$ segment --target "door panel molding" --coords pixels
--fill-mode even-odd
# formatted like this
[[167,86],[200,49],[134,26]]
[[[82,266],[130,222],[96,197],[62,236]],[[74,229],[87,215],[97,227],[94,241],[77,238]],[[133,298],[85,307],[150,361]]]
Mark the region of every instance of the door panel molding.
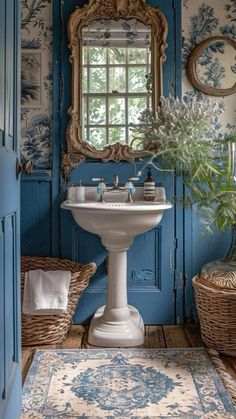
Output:
[[19,246],[19,231],[20,184],[16,177],[16,160],[18,156],[19,120],[19,107],[20,87],[19,78],[20,72],[19,61],[19,34],[20,0],[1,0],[0,27],[0,40],[1,52],[0,75],[0,127],[0,245],[0,418],[5,419],[14,419],[20,417],[20,399],[21,395],[20,334],[19,328],[20,320],[19,262],[20,253]]

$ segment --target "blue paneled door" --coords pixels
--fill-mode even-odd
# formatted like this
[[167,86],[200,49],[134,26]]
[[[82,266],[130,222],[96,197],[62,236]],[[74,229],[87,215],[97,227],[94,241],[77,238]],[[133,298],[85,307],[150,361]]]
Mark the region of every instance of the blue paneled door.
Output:
[[18,76],[20,67],[18,41],[18,21],[19,17],[17,0],[0,0],[0,52],[1,56],[0,65],[0,419],[17,419],[20,414],[21,380],[19,323],[20,319],[19,310],[19,300],[20,296],[19,287],[19,183],[16,174],[16,163],[18,155],[18,119],[19,109],[18,102],[19,83]]
[[[137,236],[128,252],[128,267],[129,303],[138,308],[142,315],[146,324],[167,323],[175,323],[178,318],[176,311],[177,306],[175,285],[176,265],[176,232],[181,229],[181,224],[176,230],[176,208],[165,212],[162,221],[157,227],[143,235]],[[88,322],[96,309],[105,302],[107,279],[107,266],[106,253],[99,238],[84,231],[74,222],[70,214],[66,211],[61,211],[61,246],[62,256],[85,263],[94,260],[98,266],[97,273],[91,281],[89,287],[83,294],[73,322],[80,323]],[[148,0],[152,5],[160,8],[167,18],[168,24],[168,31],[166,55],[163,71],[163,92],[166,96],[170,93],[179,95],[180,74],[181,46],[181,39],[180,14],[181,2],[177,0]],[[139,161],[136,165],[123,162],[119,163],[106,163],[87,161],[71,173],[72,182],[76,184],[80,178],[85,185],[91,185],[91,177],[104,177],[108,184],[112,182],[113,175],[118,174],[122,185],[126,181],[128,176],[133,176],[137,170],[143,166]],[[63,81],[65,81],[63,98],[64,114],[62,122],[64,132],[68,119],[67,110],[70,103],[70,89],[71,69],[68,58],[67,39],[65,35],[63,43],[62,62]],[[165,186],[168,200],[173,198],[176,188],[176,180],[173,174],[166,174],[162,172],[153,171],[153,175],[158,186]],[[62,14],[66,25],[69,15],[74,9],[76,1],[72,0],[63,3]],[[144,173],[137,186],[142,186],[146,173]]]

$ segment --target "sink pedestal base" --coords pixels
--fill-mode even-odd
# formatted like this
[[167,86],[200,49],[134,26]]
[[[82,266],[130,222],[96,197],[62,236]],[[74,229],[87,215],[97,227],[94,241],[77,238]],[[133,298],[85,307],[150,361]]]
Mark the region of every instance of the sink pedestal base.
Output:
[[96,312],[91,322],[88,337],[88,341],[91,345],[105,347],[129,347],[141,345],[144,341],[144,325],[143,320],[137,309],[128,305],[127,294],[127,250],[132,242],[132,238],[126,236],[121,238],[107,237],[102,237],[102,242],[109,252],[108,265],[108,281],[107,302],[106,306],[100,307]]
[[88,341],[91,345],[105,347],[128,347],[137,346],[143,344],[144,340],[144,325],[143,320],[137,309],[131,306],[128,306],[130,314],[127,320],[111,322],[105,320],[103,316],[105,308],[105,306],[98,308],[91,322],[89,332]]

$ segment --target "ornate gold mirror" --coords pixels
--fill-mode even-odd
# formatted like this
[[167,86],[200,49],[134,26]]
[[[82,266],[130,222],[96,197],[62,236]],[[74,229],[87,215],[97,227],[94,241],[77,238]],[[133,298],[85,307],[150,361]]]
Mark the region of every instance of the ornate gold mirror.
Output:
[[200,91],[208,95],[215,96],[227,96],[236,93],[236,41],[226,36],[219,35],[206,39],[196,46],[192,52],[187,63],[186,72],[189,79],[193,86]]
[[162,91],[162,68],[165,57],[167,22],[160,10],[148,4],[143,0],[91,0],[82,7],[78,6],[69,17],[68,26],[68,33],[72,74],[72,92],[71,105],[68,111],[70,119],[67,130],[67,152],[63,156],[62,162],[65,174],[88,156],[106,161],[131,161],[144,154],[144,150],[139,150],[130,146],[132,139],[132,126],[139,123],[138,116],[146,107],[151,107],[156,111]]

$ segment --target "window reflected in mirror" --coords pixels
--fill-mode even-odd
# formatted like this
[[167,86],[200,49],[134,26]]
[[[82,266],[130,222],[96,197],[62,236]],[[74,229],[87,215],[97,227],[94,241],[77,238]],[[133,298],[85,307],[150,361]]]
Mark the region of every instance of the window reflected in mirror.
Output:
[[151,106],[151,28],[135,19],[113,21],[115,20],[104,20],[94,21],[88,26],[83,27],[83,37],[82,94],[82,138],[101,151],[106,145],[118,142],[122,144],[132,144],[132,127],[139,124],[139,116],[144,109]]

